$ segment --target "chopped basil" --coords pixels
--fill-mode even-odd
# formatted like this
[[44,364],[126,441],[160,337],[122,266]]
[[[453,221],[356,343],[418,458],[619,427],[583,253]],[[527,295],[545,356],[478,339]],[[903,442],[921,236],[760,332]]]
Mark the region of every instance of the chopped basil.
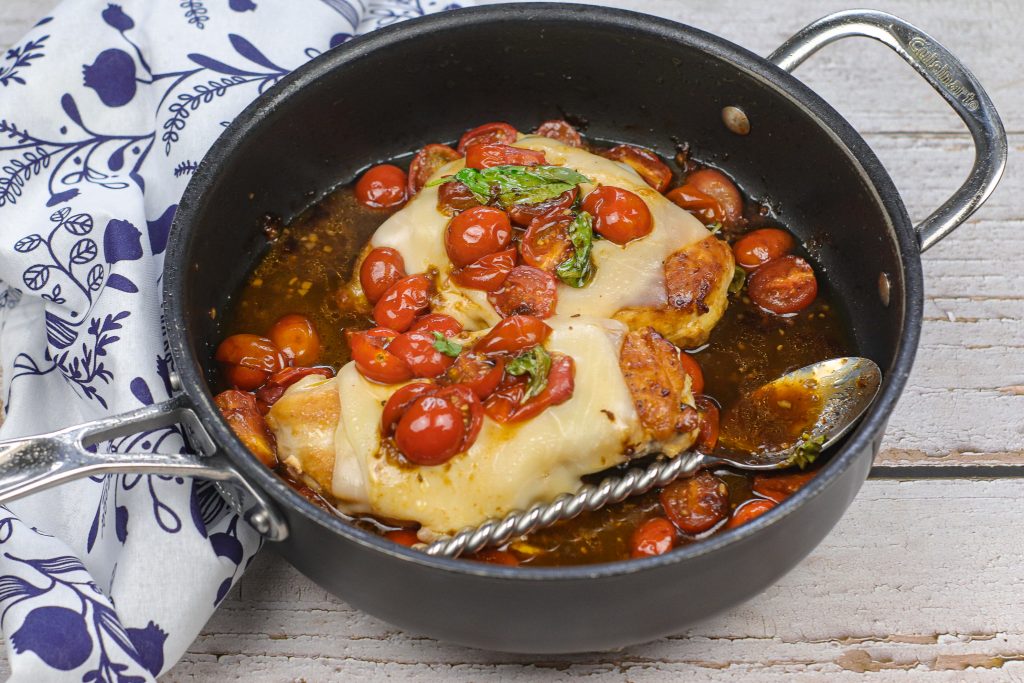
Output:
[[710,232],[714,235],[718,235],[722,231],[723,227],[722,222],[714,222],[706,226]]
[[439,185],[450,181],[460,181],[468,187],[478,201],[485,204],[495,201],[505,209],[519,203],[532,204],[539,203],[556,197],[582,183],[591,182],[587,177],[569,168],[558,166],[523,166],[507,165],[481,169],[465,168],[453,175],[433,181],[429,186]]
[[456,343],[451,341],[438,331],[432,333],[434,338],[433,347],[438,351],[445,355],[455,358],[462,352],[462,346]]
[[541,393],[547,387],[547,380],[551,367],[551,357],[542,346],[538,345],[514,358],[505,367],[505,371],[516,376],[528,374],[530,378],[527,390],[522,399],[523,403]]
[[732,280],[728,288],[728,292],[731,294],[738,294],[743,288],[746,281],[747,273],[741,266],[736,266]]
[[820,435],[813,437],[806,432],[801,435],[800,440],[795,446],[787,464],[791,466],[797,466],[802,470],[814,463],[818,456],[822,451],[825,439],[824,435]]
[[593,239],[592,216],[586,212],[579,212],[567,229],[569,237],[574,247],[573,255],[558,265],[555,272],[561,281],[570,286],[577,288],[581,288],[587,285],[593,277],[594,269],[591,253]]

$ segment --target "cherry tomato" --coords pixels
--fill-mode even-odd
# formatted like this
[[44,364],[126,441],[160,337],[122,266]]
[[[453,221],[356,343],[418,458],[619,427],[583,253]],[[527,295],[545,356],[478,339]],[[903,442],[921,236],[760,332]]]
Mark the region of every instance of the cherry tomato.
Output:
[[431,378],[440,375],[452,365],[455,359],[439,351],[434,345],[435,339],[430,332],[417,332],[409,331],[395,338],[388,347],[388,351],[402,360],[411,370],[415,377]]
[[704,379],[701,367],[696,359],[690,354],[682,350],[679,355],[683,369],[691,380],[691,393],[696,394],[702,393],[704,388]]
[[437,393],[437,397],[451,402],[460,412],[464,420],[465,434],[462,442],[459,448],[459,452],[467,451],[473,444],[478,436],[483,424],[484,412],[483,406],[476,394],[470,387],[462,384],[454,384],[440,389]]
[[215,359],[222,364],[222,369],[226,379],[234,387],[245,390],[253,390],[265,383],[271,374],[280,370],[288,364],[284,355],[269,339],[250,334],[236,334],[228,337],[221,342],[215,353]]
[[526,377],[506,375],[495,392],[490,395],[483,405],[487,415],[497,422],[504,424],[520,422],[531,419],[540,414],[549,407],[563,403],[573,397],[575,365],[571,357],[559,355],[553,358],[547,381],[547,386],[537,395],[524,402],[527,386]]
[[733,529],[751,521],[762,514],[775,507],[776,503],[768,500],[760,499],[753,499],[745,502],[735,509],[731,517],[726,525],[726,529]]
[[675,545],[677,533],[676,528],[666,519],[662,517],[655,517],[646,521],[633,533],[630,544],[631,552],[631,557],[636,558],[661,555],[671,550]]
[[379,247],[372,250],[366,257],[360,267],[360,283],[364,293],[371,304],[375,304],[387,291],[395,283],[406,276],[404,260],[398,251],[389,247]]
[[312,321],[304,315],[296,314],[288,314],[277,320],[271,330],[269,336],[272,342],[289,358],[297,365],[304,366],[311,366],[318,360],[321,349],[320,338]]
[[694,477],[674,482],[663,489],[660,495],[661,504],[668,518],[683,532],[689,534],[699,534],[710,529],[723,520],[729,513],[728,489],[723,481],[707,471],[702,471]]
[[232,430],[239,439],[256,458],[267,467],[274,467],[277,463],[276,449],[273,435],[268,428],[252,394],[236,390],[228,390],[216,396],[214,402]]
[[515,353],[543,343],[553,330],[538,317],[527,315],[512,315],[498,322],[474,347],[473,352],[486,354],[503,353]]
[[529,266],[517,266],[507,276],[500,289],[488,294],[488,298],[498,313],[503,317],[515,315],[530,315],[546,319],[554,315],[557,304],[557,281],[553,275],[542,270]]
[[757,269],[749,279],[747,285],[747,293],[751,300],[761,308],[780,315],[791,314],[805,309],[815,300],[817,293],[817,281],[812,267],[802,257],[790,255],[772,260]]
[[815,475],[817,471],[808,471],[806,472],[799,472],[776,474],[756,474],[754,480],[752,489],[755,494],[780,504],[809,482]]
[[465,164],[467,168],[484,169],[492,167],[508,165],[527,166],[540,165],[546,163],[545,153],[538,151],[520,148],[504,144],[472,144],[466,147],[466,159]]
[[464,352],[457,357],[453,365],[449,367],[445,375],[445,381],[452,384],[461,384],[469,387],[482,401],[491,395],[497,388],[504,374],[505,360],[499,356],[495,357],[471,351]]
[[481,205],[475,196],[465,184],[460,181],[449,181],[439,186],[438,194],[437,207],[440,212],[447,215],[453,215],[458,212]]
[[380,327],[360,332],[348,331],[347,336],[352,358],[358,371],[369,380],[386,384],[393,384],[403,382],[412,378],[412,371],[404,361],[388,351],[386,347],[398,335],[395,331]]
[[749,270],[754,269],[769,261],[789,254],[795,247],[795,240],[789,233],[783,230],[774,228],[763,228],[747,233],[732,246],[737,265]]
[[440,144],[428,144],[416,154],[410,164],[408,176],[408,192],[410,196],[416,194],[423,188],[434,173],[444,165],[461,157],[459,152],[446,145]]
[[401,205],[407,200],[407,180],[405,172],[396,166],[389,164],[381,164],[368,169],[356,184],[355,191],[358,201],[369,208],[393,208]]
[[458,334],[463,331],[463,326],[454,318],[444,314],[432,313],[417,318],[410,330],[412,332],[427,332],[425,333],[439,332],[446,337],[450,337]]
[[574,203],[578,192],[578,188],[573,188],[554,198],[534,204],[523,203],[519,204],[513,204],[509,211],[509,215],[513,224],[523,227],[529,226],[536,218],[568,211]]
[[629,145],[618,145],[603,154],[608,158],[622,162],[630,166],[644,179],[646,183],[659,192],[665,192],[672,180],[672,171],[660,158],[657,154],[647,149]]
[[508,215],[502,210],[486,206],[478,206],[464,211],[452,218],[445,231],[445,247],[450,260],[458,267],[466,266],[485,256],[504,249],[511,241],[512,230]]
[[487,548],[478,551],[469,558],[484,563],[508,566],[519,566],[520,562],[516,556],[510,552],[491,548]]
[[489,254],[464,267],[452,271],[451,278],[456,284],[462,287],[492,292],[500,288],[509,274],[516,267],[517,253],[514,247],[513,248]]
[[582,208],[594,217],[594,230],[602,236],[617,244],[622,245],[632,240],[644,237],[653,230],[653,220],[649,209],[644,201],[636,194],[621,188],[610,186],[601,186],[589,193],[584,199]]
[[520,252],[524,263],[549,273],[554,273],[558,265],[573,255],[574,248],[569,236],[568,227],[573,221],[573,217],[560,212],[539,217],[532,222],[520,241]]
[[458,143],[457,149],[460,154],[465,154],[467,147],[472,144],[488,144],[495,143],[510,144],[516,141],[518,137],[518,131],[511,125],[501,122],[493,122],[476,127],[463,134]]
[[706,225],[714,223],[722,223],[727,219],[724,210],[716,199],[700,191],[690,184],[684,184],[669,191],[665,196],[672,202],[693,214]]
[[436,384],[429,382],[412,382],[401,387],[389,397],[383,409],[381,419],[381,432],[385,437],[392,436],[398,421],[412,403],[420,397],[437,393],[439,388]]
[[399,420],[395,433],[395,443],[401,453],[411,462],[418,465],[429,466],[438,465],[446,462],[459,452],[465,433],[464,417],[458,407],[451,401],[436,396],[428,395],[416,399],[410,404]]
[[710,397],[703,395],[699,395],[694,397],[699,419],[699,432],[695,446],[696,450],[706,453],[712,453],[717,445],[720,429],[720,411],[716,402]]
[[737,221],[742,215],[743,209],[743,202],[742,197],[737,187],[725,174],[718,170],[709,168],[697,171],[687,176],[686,183],[692,186],[697,190],[715,199],[722,208],[726,221],[730,223]]
[[408,329],[413,323],[416,317],[429,307],[432,283],[430,278],[422,274],[418,274],[405,277],[391,286],[375,306],[373,311],[374,319],[379,326],[402,332]]
[[400,545],[410,548],[421,543],[416,532],[409,529],[395,529],[385,533],[384,537]]
[[574,126],[565,120],[549,120],[540,124],[534,132],[538,135],[554,139],[572,147],[579,148],[583,146],[581,135]]
[[307,376],[318,375],[328,379],[334,377],[334,371],[327,367],[288,367],[270,376],[266,384],[256,391],[256,397],[260,405],[269,409],[283,395],[288,387]]

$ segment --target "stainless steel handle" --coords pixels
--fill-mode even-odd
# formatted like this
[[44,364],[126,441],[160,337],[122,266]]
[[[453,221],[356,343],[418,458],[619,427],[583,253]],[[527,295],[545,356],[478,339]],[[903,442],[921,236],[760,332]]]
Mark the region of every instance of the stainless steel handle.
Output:
[[[84,476],[125,472],[199,477],[217,481],[222,493],[253,528],[270,540],[282,540],[287,537],[288,527],[272,500],[237,471],[218,449],[203,427],[198,417],[180,395],[165,401],[122,414],[44,434],[0,442],[0,504],[6,504],[19,498]],[[175,424],[182,426],[189,442],[199,454],[137,453],[112,453],[94,452],[89,448],[103,441]]]
[[805,27],[773,52],[768,59],[786,71],[792,71],[820,48],[839,39],[855,36],[871,37],[890,47],[915,69],[950,105],[965,123],[973,138],[976,157],[967,180],[950,198],[916,227],[922,252],[927,250],[970,217],[988,198],[998,183],[1005,167],[1007,156],[1007,140],[1003,125],[988,95],[968,69],[932,37],[901,19],[886,13],[870,10],[850,10],[826,16]]

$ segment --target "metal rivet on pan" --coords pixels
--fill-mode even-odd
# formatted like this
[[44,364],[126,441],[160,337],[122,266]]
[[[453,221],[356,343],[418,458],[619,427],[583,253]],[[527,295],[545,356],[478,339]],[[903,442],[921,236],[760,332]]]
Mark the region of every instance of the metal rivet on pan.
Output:
[[173,391],[177,391],[181,390],[182,386],[180,377],[177,373],[173,372],[169,374],[169,383]]
[[891,283],[889,275],[883,271],[879,276],[878,281],[878,287],[880,299],[883,306],[888,307],[890,302]]
[[751,128],[749,119],[743,110],[735,106],[730,105],[722,108],[722,121],[729,130],[735,134],[744,136],[749,134]]

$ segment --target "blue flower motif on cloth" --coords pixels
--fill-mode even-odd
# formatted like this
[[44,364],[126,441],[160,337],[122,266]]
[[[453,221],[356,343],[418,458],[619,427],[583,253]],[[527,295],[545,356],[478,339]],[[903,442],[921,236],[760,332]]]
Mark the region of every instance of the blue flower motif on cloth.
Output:
[[43,35],[38,38],[32,39],[21,45],[12,48],[7,51],[4,61],[0,63],[0,85],[6,87],[13,83],[24,85],[26,81],[18,72],[29,69],[33,61],[42,58],[44,54],[44,44],[51,36]]
[[203,30],[208,20],[208,11],[204,4],[203,0],[181,0],[180,7],[185,10],[184,15],[189,24],[198,29]]

